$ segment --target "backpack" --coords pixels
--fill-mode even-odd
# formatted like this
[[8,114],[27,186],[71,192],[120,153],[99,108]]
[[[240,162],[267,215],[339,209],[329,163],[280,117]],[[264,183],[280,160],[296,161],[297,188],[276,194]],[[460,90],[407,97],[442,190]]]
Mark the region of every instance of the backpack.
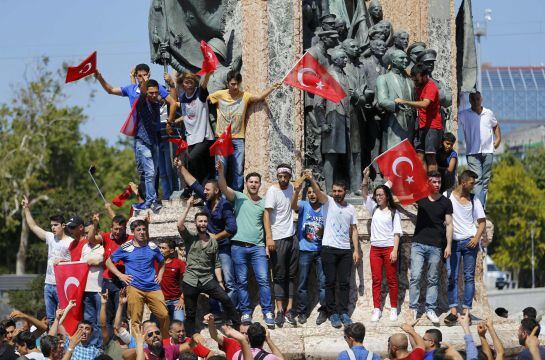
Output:
[[[260,351],[252,358],[255,360],[264,360],[266,356],[271,354],[262,349],[260,349]],[[238,358],[238,360],[242,360],[243,356],[242,350],[241,349]]]
[[[346,352],[350,360],[357,360],[355,354],[352,349],[347,349]],[[367,360],[372,360],[374,355],[374,353],[370,351],[369,350],[366,359]]]

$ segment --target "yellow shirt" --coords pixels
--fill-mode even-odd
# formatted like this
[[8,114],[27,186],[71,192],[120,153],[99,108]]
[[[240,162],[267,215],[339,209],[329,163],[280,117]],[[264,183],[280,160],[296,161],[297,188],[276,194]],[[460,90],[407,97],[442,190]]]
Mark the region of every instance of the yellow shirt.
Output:
[[210,102],[217,105],[217,122],[215,132],[215,136],[218,137],[223,133],[224,133],[228,125],[231,124],[232,138],[245,139],[246,113],[251,96],[252,98],[252,94],[248,92],[241,92],[237,98],[232,98],[228,90],[219,90],[209,95]]

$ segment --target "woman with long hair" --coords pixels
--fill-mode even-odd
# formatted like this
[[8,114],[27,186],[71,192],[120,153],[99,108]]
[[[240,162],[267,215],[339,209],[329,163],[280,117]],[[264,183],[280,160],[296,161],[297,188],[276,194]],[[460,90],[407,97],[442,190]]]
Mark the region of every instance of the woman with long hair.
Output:
[[390,321],[396,321],[398,314],[398,291],[397,268],[398,254],[400,239],[402,232],[400,215],[396,208],[392,193],[389,187],[385,185],[380,185],[375,188],[372,195],[369,195],[369,168],[366,168],[363,173],[362,192],[365,202],[366,208],[372,216],[370,238],[371,243],[370,258],[370,262],[372,277],[372,287],[374,308],[371,318],[371,322],[377,322],[380,318],[382,314],[382,299],[381,295],[382,277],[383,269],[385,269],[389,292],[391,308],[390,317]]

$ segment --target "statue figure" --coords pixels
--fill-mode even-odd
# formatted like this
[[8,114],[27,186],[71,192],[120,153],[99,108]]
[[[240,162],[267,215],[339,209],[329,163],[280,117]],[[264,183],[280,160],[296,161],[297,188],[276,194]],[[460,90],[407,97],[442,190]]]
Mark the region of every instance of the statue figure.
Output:
[[339,41],[342,42],[348,37],[348,29],[345,21],[343,20],[337,19],[336,22],[335,29],[337,32],[339,36]]
[[329,57],[328,50],[338,45],[339,36],[336,30],[322,30],[316,32],[316,36],[318,39],[312,47],[308,49],[308,52],[317,60],[323,65],[327,67],[330,63]]
[[447,86],[442,80],[438,80],[433,77],[433,72],[434,70],[437,53],[434,49],[426,49],[419,54],[417,58],[417,63],[423,63],[427,68],[431,78],[436,85],[439,91],[439,97],[441,108],[441,113],[443,120],[443,125],[446,130],[446,124],[449,119],[450,119],[451,115],[452,96],[450,90]]
[[303,0],[302,8],[303,18],[303,48],[306,50],[311,46],[311,42],[315,32],[320,25],[320,18],[325,14],[329,13],[328,4],[328,0]]
[[410,63],[407,69],[408,74],[416,62],[417,64],[417,59],[420,54],[425,50],[426,50],[426,44],[423,42],[414,42],[408,47],[406,52],[409,57]]
[[242,59],[241,55],[236,56],[229,65],[226,61],[227,57],[227,47],[224,41],[218,38],[214,38],[208,41],[208,45],[212,48],[220,63],[210,77],[207,88],[210,93],[227,88],[227,73],[232,70],[239,72],[242,67]]
[[[360,161],[361,151],[357,118],[351,115],[352,111],[349,95],[336,104],[321,97],[315,96],[315,111],[317,120],[321,127],[322,134],[321,139],[321,148],[324,159],[323,171],[327,193],[331,191],[335,175],[340,173],[342,169],[348,169],[348,175],[351,192],[358,193],[361,182],[361,165]],[[348,56],[342,48],[338,47],[330,52],[332,63],[330,71],[348,95],[349,92],[349,80],[344,70],[348,61]]]
[[373,26],[375,27],[384,33],[386,38],[386,43],[387,47],[388,47],[392,46],[393,42],[393,28],[391,22],[387,20],[381,20],[381,21],[377,23],[377,24]]
[[348,9],[347,9],[345,0],[328,0],[329,4],[329,13],[334,14],[336,15],[337,19],[337,20],[346,22],[345,23],[345,24],[350,22],[350,18],[348,13]]
[[364,116],[365,120],[363,124],[362,137],[364,147],[362,156],[363,166],[365,167],[369,165],[372,159],[379,155],[381,141],[382,139],[381,114],[383,111],[378,109],[375,93],[377,78],[386,73],[387,68],[383,61],[383,57],[387,48],[383,39],[373,39],[370,43],[371,56],[362,60],[362,67],[364,71],[367,87],[365,91],[365,95]]
[[407,31],[401,30],[402,31],[395,32],[393,36],[393,44],[387,50],[383,60],[385,64],[389,65],[389,56],[391,52],[397,49],[397,50],[401,50],[405,52],[409,44],[409,34]]
[[361,46],[364,48],[363,55],[364,58],[371,56],[370,41],[376,39],[380,39],[384,41],[387,49],[391,45],[389,45],[392,41],[392,27],[390,21],[383,20],[370,28],[368,34],[367,42]]
[[165,65],[170,65],[179,72],[189,71],[194,72],[199,71],[203,60],[199,45],[201,40],[209,41],[210,39],[223,37],[224,27],[224,15],[225,3],[221,0],[153,0],[149,12],[149,26],[151,58],[154,63]]
[[381,153],[385,151],[405,139],[413,141],[416,123],[416,112],[410,107],[393,102],[396,98],[415,99],[415,90],[413,81],[407,75],[405,70],[408,64],[408,58],[404,51],[398,50],[394,50],[391,55],[391,70],[385,74],[378,77],[376,87],[376,94],[378,106],[385,111],[382,116],[382,124],[384,129],[381,147]]
[[357,3],[355,12],[353,16],[349,33],[349,37],[353,38],[363,46],[367,48],[369,41],[369,32],[371,27],[383,20],[383,14],[382,7],[379,0],[372,0],[367,7],[364,0],[359,0]]
[[[333,31],[337,32],[336,21],[336,15],[334,14],[326,14],[320,18],[320,23],[321,23],[320,27],[316,29],[316,32],[321,31]],[[311,43],[311,47],[315,45],[319,40],[319,37],[316,35],[312,38]]]
[[368,7],[368,12],[370,16],[371,27],[373,25],[374,25],[383,20],[383,10],[381,4],[379,0],[371,0]]

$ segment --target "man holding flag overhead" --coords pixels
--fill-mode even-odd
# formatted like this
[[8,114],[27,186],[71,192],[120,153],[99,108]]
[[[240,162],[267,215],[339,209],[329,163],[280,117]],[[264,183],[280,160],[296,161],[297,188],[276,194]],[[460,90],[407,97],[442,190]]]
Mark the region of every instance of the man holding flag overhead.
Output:
[[228,157],[218,156],[216,160],[222,161],[230,187],[236,191],[242,191],[244,183],[243,175],[244,167],[244,154],[246,122],[246,113],[249,105],[253,103],[264,101],[273,91],[281,86],[281,82],[277,82],[257,96],[245,91],[241,90],[242,77],[240,73],[235,71],[230,71],[227,77],[228,89],[217,91],[209,95],[208,100],[213,104],[217,104],[218,117],[214,136],[219,137],[225,132],[228,125],[231,125],[234,153]]

